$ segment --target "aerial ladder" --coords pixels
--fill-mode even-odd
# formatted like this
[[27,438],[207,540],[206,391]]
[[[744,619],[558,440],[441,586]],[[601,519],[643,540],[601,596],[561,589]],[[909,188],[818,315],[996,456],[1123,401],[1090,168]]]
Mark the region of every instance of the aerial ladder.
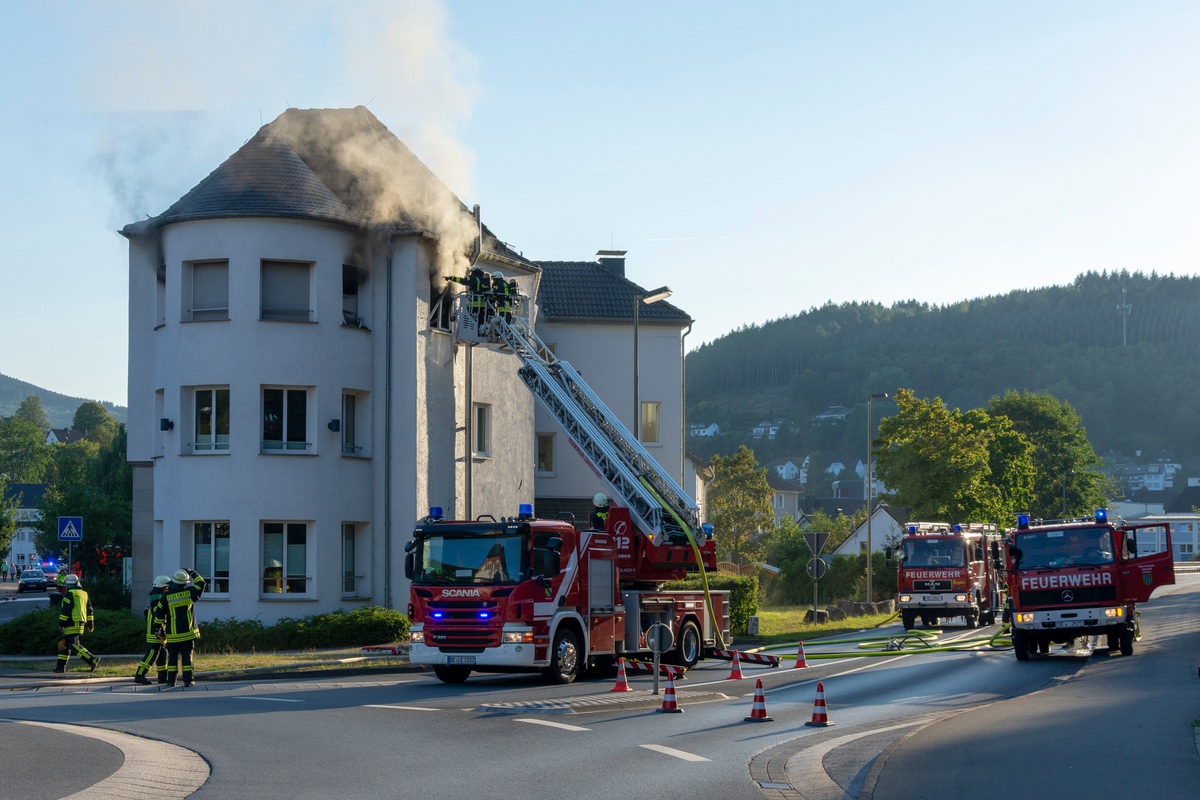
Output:
[[700,530],[698,506],[631,433],[570,364],[558,358],[537,335],[523,314],[498,310],[492,295],[477,296],[464,291],[458,295],[456,305],[456,335],[459,340],[507,348],[522,361],[519,376],[550,414],[556,418],[581,453],[612,490],[614,497],[629,508],[630,515],[656,546],[666,543],[696,545],[696,532]]

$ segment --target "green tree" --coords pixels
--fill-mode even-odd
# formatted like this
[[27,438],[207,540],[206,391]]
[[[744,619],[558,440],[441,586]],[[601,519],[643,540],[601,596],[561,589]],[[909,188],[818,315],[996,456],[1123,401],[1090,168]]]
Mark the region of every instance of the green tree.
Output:
[[990,446],[996,435],[985,415],[976,414],[965,415],[956,409],[951,410],[938,398],[928,401],[917,398],[911,389],[898,389],[895,398],[899,413],[881,420],[876,445],[876,475],[894,495],[894,504],[909,507],[914,518],[950,522],[988,521],[995,513],[1000,493],[991,479]]
[[52,426],[44,408],[40,397],[31,394],[23,400],[15,413],[14,417],[24,419],[35,425],[40,430],[44,432],[49,430]]
[[1101,461],[1088,439],[1080,416],[1071,405],[1050,395],[1010,390],[989,402],[988,409],[993,416],[1003,416],[1011,420],[1014,429],[1030,443],[1034,477],[1031,501],[1025,509],[1036,518],[1058,518],[1087,513],[1106,504],[1105,492],[1106,478],[1099,470]]
[[49,469],[52,465],[50,447],[45,444],[45,432],[27,419],[15,416],[7,420],[0,420],[0,475],[5,476],[10,483],[44,483]]
[[100,451],[100,445],[92,440],[83,439],[67,444],[58,444],[50,447],[54,466],[53,473],[48,482],[60,485],[79,485],[91,482],[93,474]]
[[103,405],[94,401],[84,401],[77,409],[72,422],[72,430],[84,432],[88,438],[106,444],[116,432],[117,422]]
[[706,488],[708,522],[712,523],[716,532],[719,558],[737,563],[761,560],[766,542],[775,526],[771,502],[774,494],[767,481],[766,468],[759,466],[751,449],[742,444],[734,455],[726,456],[713,456],[712,463],[714,476]]
[[7,553],[11,545],[16,526],[17,497],[8,497],[9,487],[4,475],[0,474],[0,553]]

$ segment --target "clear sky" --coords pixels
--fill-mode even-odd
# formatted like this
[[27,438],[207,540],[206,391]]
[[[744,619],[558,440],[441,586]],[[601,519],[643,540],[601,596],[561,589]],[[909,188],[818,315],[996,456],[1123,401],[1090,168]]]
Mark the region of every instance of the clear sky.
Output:
[[673,302],[695,318],[689,349],[737,329],[832,302],[916,300],[936,304],[1068,282],[1084,270],[1123,269],[1194,275],[1200,250],[1200,4],[1186,0],[787,2],[473,0],[94,2],[11,0],[0,13],[0,145],[6,155],[0,211],[5,254],[0,292],[0,372],[66,394],[126,403],[127,251],[119,227],[160,213],[286,108],[367,106],[508,243],[533,260],[591,260],[599,248],[628,250],[628,277],[648,288],[671,285]]

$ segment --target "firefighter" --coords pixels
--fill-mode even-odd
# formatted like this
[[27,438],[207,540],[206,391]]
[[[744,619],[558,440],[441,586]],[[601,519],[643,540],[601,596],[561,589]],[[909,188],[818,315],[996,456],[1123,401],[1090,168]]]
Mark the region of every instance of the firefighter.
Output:
[[608,498],[602,493],[596,493],[593,498],[593,510],[590,516],[589,525],[594,530],[605,530],[606,522],[609,511],[608,504]]
[[482,325],[485,321],[487,308],[487,296],[492,289],[491,277],[481,268],[477,266],[471,269],[466,277],[452,276],[447,280],[463,285],[468,293],[468,308],[475,317],[478,324]]
[[509,319],[515,315],[519,315],[519,287],[514,277],[507,282],[507,291],[509,303]]
[[498,270],[492,273],[492,294],[495,298],[496,311],[506,322],[510,322],[512,317],[512,307],[515,290],[515,281],[506,281],[502,273]]
[[69,573],[63,580],[65,592],[60,602],[59,625],[61,630],[60,649],[54,673],[65,673],[72,650],[89,665],[89,671],[94,672],[100,662],[100,658],[90,653],[81,643],[80,638],[85,630],[90,633],[94,631],[94,612],[88,593],[83,589],[78,576]]
[[199,638],[200,632],[195,622],[194,605],[204,591],[205,581],[199,573],[191,569],[181,568],[174,575],[164,591],[163,600],[165,606],[167,659],[167,686],[175,687],[181,661],[184,688],[194,685],[194,671],[192,656],[195,640]]
[[157,667],[157,682],[164,685],[167,681],[166,612],[164,593],[171,579],[165,575],[159,575],[154,580],[148,598],[148,606],[145,612],[146,618],[146,634],[145,638],[148,648],[145,656],[137,666],[133,680],[137,684],[148,685],[152,682],[146,677],[152,663]]

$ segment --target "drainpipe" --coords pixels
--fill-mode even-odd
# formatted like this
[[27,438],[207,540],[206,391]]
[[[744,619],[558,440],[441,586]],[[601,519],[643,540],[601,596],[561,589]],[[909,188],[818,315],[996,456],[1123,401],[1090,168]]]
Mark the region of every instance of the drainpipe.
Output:
[[387,253],[386,266],[385,355],[384,413],[384,486],[383,490],[384,564],[384,580],[383,603],[385,608],[392,608],[391,568],[392,508],[392,422],[393,334],[393,250],[394,234],[388,234],[386,238]]
[[695,323],[690,321],[681,338],[681,465],[680,482],[682,486],[686,473],[686,451],[688,431],[686,405],[686,352],[685,341]]

